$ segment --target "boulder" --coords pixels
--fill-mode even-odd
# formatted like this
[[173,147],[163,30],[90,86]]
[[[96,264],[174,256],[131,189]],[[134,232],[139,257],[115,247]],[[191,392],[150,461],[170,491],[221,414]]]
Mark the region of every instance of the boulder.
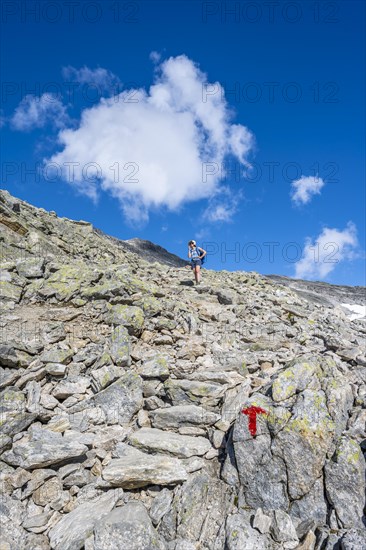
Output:
[[134,550],[163,550],[167,548],[154,528],[144,505],[140,502],[129,502],[125,506],[117,507],[98,522],[95,527],[94,550]]
[[34,427],[30,433],[14,443],[12,449],[5,452],[2,456],[2,460],[13,466],[19,466],[26,469],[42,468],[84,455],[88,449],[86,446],[78,442],[77,439],[71,440],[65,440],[62,435],[43,428],[36,428]]
[[49,532],[49,538],[52,550],[81,550],[84,546],[86,540],[92,533],[97,522],[102,520],[103,517],[109,514],[115,505],[118,499],[118,493],[112,490],[91,501],[81,504],[64,516],[53,526]]
[[175,485],[186,480],[188,476],[186,470],[182,464],[178,459],[161,455],[156,456],[144,453],[136,449],[131,450],[127,447],[127,451],[123,458],[116,459],[112,459],[107,466],[103,469],[102,476],[109,486],[120,487],[128,489],[143,487],[149,485]]
[[201,437],[193,437],[165,431],[153,428],[142,428],[129,436],[129,440],[132,445],[140,449],[149,453],[161,453],[174,456],[181,458],[187,458],[193,456],[202,456],[211,449],[211,445],[208,439]]

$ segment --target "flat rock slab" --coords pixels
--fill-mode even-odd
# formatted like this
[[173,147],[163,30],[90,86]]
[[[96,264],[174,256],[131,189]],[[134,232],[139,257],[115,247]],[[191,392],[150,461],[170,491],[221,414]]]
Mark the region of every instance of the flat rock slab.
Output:
[[102,477],[105,481],[109,482],[111,486],[129,489],[143,487],[149,485],[171,485],[180,483],[188,479],[188,475],[186,470],[179,459],[161,455],[159,456],[150,455],[142,452],[137,449],[132,449],[121,458],[117,459],[112,459],[102,472]]
[[173,405],[190,404],[209,406],[213,407],[217,406],[226,389],[225,385],[181,379],[173,379],[169,378],[164,384],[167,395],[172,401]]
[[182,458],[188,458],[192,456],[202,456],[211,449],[211,445],[208,439],[199,436],[197,437],[182,435],[153,428],[142,428],[129,436],[129,440],[132,445],[150,453],[153,452],[173,455]]
[[217,414],[195,405],[180,405],[160,409],[156,409],[149,414],[152,421],[153,427],[161,429],[179,428],[189,426],[203,426],[212,425],[219,420],[220,416]]
[[79,550],[84,547],[85,540],[93,533],[95,524],[99,521],[106,515],[110,513],[116,503],[118,496],[115,491],[111,491],[91,502],[84,503],[79,506],[63,517],[60,520],[49,532],[50,545],[53,550]]
[[50,465],[75,458],[84,455],[88,449],[88,447],[80,443],[76,439],[70,440],[66,440],[60,433],[56,433],[46,429],[37,428],[33,429],[30,436],[26,436],[20,440],[15,442],[11,450],[6,452],[2,456],[2,460],[13,466],[19,466],[25,469],[44,468]]

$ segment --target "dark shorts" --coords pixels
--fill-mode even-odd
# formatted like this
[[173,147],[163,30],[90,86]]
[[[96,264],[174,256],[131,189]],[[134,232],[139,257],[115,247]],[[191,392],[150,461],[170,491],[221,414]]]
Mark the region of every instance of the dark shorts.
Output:
[[193,269],[197,266],[201,266],[202,264],[201,259],[193,259],[195,260],[191,260],[191,268]]

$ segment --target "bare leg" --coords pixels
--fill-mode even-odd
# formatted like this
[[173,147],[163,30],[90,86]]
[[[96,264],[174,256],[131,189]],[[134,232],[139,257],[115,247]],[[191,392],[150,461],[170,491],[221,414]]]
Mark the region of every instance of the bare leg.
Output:
[[196,284],[199,284],[200,282],[200,266],[196,266],[194,270],[195,276]]

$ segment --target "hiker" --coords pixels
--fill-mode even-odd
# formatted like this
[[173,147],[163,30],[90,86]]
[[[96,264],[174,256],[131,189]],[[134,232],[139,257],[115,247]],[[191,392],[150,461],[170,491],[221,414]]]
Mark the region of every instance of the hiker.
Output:
[[202,258],[206,255],[206,251],[196,245],[196,241],[190,240],[188,243],[188,256],[191,260],[191,267],[194,271],[196,285],[199,285],[201,276],[200,270],[202,263]]

